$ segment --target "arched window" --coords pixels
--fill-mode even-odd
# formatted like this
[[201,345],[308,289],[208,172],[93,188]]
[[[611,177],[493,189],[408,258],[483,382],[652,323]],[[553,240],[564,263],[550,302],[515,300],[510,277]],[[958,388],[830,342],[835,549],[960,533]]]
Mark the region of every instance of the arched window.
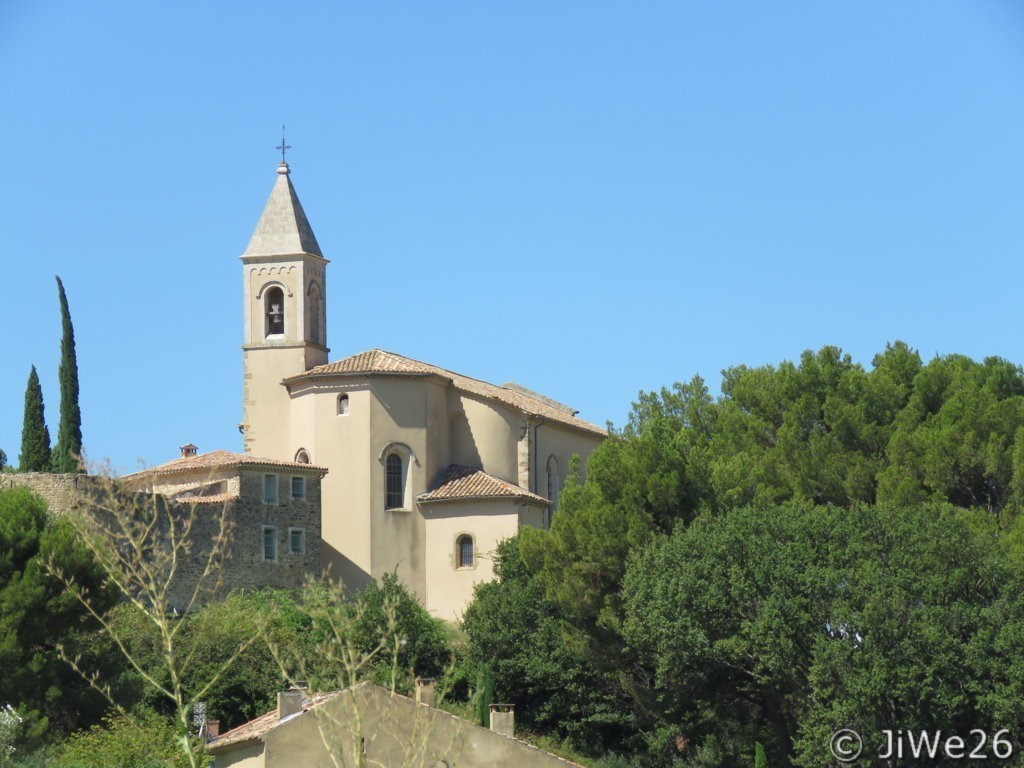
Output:
[[457,568],[471,568],[474,564],[474,544],[472,536],[465,534],[458,537],[456,545],[457,553]]
[[276,286],[267,290],[264,297],[265,323],[265,336],[278,335],[284,335],[284,296],[281,288]]
[[552,455],[547,462],[547,497],[550,502],[550,507],[553,512],[557,508],[561,487],[561,480],[559,475],[557,459]]
[[298,463],[306,464],[310,464],[310,458],[308,453],[305,448],[300,448],[295,455],[294,461]]
[[337,410],[338,415],[348,415],[349,411],[349,396],[346,394],[342,394],[338,397]]
[[397,453],[392,453],[387,456],[385,464],[386,486],[386,509],[396,509],[404,506],[404,489],[403,466],[402,458]]
[[317,285],[314,282],[310,287],[308,297],[309,337],[310,341],[317,343],[322,343],[321,332],[321,318],[322,314],[320,293]]

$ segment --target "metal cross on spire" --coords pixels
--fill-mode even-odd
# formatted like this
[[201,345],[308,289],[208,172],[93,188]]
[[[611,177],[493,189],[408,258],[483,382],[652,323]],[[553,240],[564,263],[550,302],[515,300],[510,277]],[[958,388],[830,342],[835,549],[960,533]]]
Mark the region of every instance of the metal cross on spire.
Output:
[[286,164],[286,159],[285,155],[287,150],[292,148],[291,145],[286,145],[285,134],[285,127],[283,124],[282,129],[282,137],[281,144],[276,147],[275,148],[281,151],[282,157],[282,164]]

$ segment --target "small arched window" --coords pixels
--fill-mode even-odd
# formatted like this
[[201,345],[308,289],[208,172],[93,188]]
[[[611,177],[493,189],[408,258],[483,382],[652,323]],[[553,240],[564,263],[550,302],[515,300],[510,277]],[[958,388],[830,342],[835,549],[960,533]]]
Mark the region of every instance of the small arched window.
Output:
[[395,509],[404,507],[404,489],[403,466],[402,458],[397,453],[392,453],[387,456],[385,464],[386,486],[386,509]]
[[346,394],[342,394],[338,396],[337,411],[338,415],[348,415],[349,411],[349,396]]
[[558,467],[558,463],[555,457],[551,456],[548,461],[547,466],[547,496],[550,503],[550,507],[553,512],[557,508],[561,487],[561,481]]
[[310,464],[310,458],[308,453],[305,448],[300,448],[297,452],[294,459],[295,462],[303,464]]
[[265,336],[278,335],[284,335],[284,296],[281,288],[275,286],[266,291],[264,299],[265,321]]
[[457,548],[457,568],[471,568],[474,564],[474,544],[472,536],[465,534],[458,538],[456,546]]

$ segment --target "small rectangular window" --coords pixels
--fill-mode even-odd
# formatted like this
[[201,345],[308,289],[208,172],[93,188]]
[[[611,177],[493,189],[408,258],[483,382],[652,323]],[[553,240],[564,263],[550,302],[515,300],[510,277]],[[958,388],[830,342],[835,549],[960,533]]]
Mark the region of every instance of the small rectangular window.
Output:
[[291,499],[300,500],[305,498],[305,478],[300,476],[291,478]]
[[277,562],[277,529],[273,526],[262,526],[262,548],[264,561]]
[[264,475],[263,503],[272,504],[278,502],[278,480],[277,475]]
[[289,544],[291,554],[305,554],[305,538],[304,529],[300,528],[289,528]]

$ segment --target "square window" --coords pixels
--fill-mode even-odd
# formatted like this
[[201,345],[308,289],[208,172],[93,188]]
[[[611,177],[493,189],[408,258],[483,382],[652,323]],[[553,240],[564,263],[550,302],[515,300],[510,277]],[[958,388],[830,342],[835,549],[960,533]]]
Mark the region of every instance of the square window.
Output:
[[303,528],[289,528],[289,544],[291,554],[305,554],[305,533]]
[[276,527],[272,526],[262,526],[262,548],[264,561],[277,562],[277,536]]
[[301,500],[305,498],[305,478],[300,476],[293,476],[291,479],[291,498],[294,500]]
[[278,503],[278,480],[277,475],[264,475],[263,503],[268,504]]

